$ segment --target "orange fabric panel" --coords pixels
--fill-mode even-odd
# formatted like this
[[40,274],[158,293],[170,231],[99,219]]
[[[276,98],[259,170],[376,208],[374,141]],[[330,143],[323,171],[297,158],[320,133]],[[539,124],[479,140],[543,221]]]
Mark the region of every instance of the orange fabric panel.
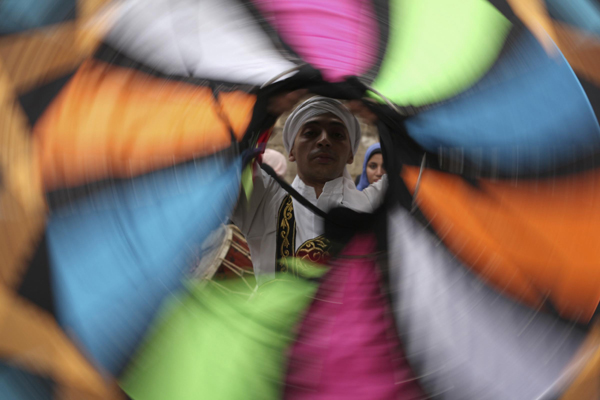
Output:
[[549,15],[543,0],[507,0],[515,13],[527,26],[551,55],[553,46],[549,41],[550,37],[556,44],[575,71],[593,83],[600,85],[600,41],[588,33],[553,19]]
[[219,101],[226,116],[239,141],[241,140],[250,122],[256,98],[254,95],[248,95],[247,93],[239,91],[235,91],[233,92],[223,92],[219,94]]
[[582,31],[559,22],[555,22],[554,26],[557,37],[557,42],[565,57],[574,70],[583,77],[597,85],[600,85],[600,40],[594,38]]
[[[458,176],[426,169],[423,174],[416,201],[450,250],[482,277],[498,289],[535,307],[541,307],[546,296],[564,317],[584,321],[590,320],[600,300],[600,172],[596,171],[548,180],[526,181],[498,181],[480,180],[480,190],[472,187]],[[414,190],[419,168],[406,167],[403,176],[410,190]]]
[[229,131],[219,114],[218,109],[222,108],[228,116],[238,140],[242,137],[249,123],[256,97],[242,92],[221,94],[218,107],[209,88],[154,77],[132,69],[111,66],[101,62],[88,60],[80,68],[76,74],[45,112],[33,129],[38,141],[38,152],[41,162],[44,184],[47,189],[78,185],[90,181],[111,177],[130,177],[191,159],[195,156],[205,156],[226,148],[231,144]]

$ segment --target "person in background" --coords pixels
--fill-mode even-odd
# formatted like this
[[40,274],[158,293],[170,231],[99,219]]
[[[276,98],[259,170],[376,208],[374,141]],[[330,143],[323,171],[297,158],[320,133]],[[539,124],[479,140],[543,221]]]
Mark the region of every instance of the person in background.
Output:
[[363,171],[356,188],[361,191],[370,185],[379,181],[386,173],[383,164],[383,160],[380,143],[375,143],[367,149],[363,164]]
[[287,161],[285,156],[281,153],[275,150],[271,149],[265,149],[265,150],[262,156],[262,162],[270,166],[275,172],[279,177],[284,178],[287,171]]

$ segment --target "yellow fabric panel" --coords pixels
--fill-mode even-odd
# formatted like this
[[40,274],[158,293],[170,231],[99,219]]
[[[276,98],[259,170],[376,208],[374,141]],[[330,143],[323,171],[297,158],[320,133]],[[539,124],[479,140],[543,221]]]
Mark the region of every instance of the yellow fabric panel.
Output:
[[207,156],[231,145],[229,129],[219,112],[222,108],[233,128],[237,139],[241,139],[249,123],[256,97],[242,92],[220,94],[218,106],[209,88],[154,77],[132,69],[116,67],[97,61],[88,60],[80,68],[76,74],[45,112],[33,129],[38,143],[44,184],[47,189],[79,185],[90,181],[113,177],[129,177],[148,172],[191,159],[196,156]]
[[45,202],[41,182],[41,175],[38,167],[34,164],[33,149],[26,117],[20,107],[14,100],[14,90],[0,62],[0,261],[0,285],[5,285],[9,287],[16,287],[38,241],[44,228],[45,212]]
[[553,25],[550,19],[543,0],[507,0],[514,12],[524,23],[540,42],[548,52],[551,52],[554,47],[553,41],[556,41],[556,35],[553,28]]
[[573,360],[576,362],[583,359],[583,367],[579,367],[580,370],[572,383],[564,393],[560,400],[600,399],[600,324],[597,323],[579,352],[578,356]]
[[79,18],[86,18],[94,16],[106,6],[110,4],[112,0],[77,0],[77,14]]
[[23,369],[39,375],[48,377],[60,384],[99,398],[110,398],[113,382],[107,382],[81,354],[57,324],[54,318],[36,306],[0,287],[0,357],[11,362]]
[[[472,187],[458,176],[430,170],[425,170],[417,197],[418,204],[451,251],[476,272],[498,289],[535,307],[539,307],[547,297],[564,317],[587,322],[593,314],[600,300],[600,196],[597,191],[600,186],[600,172],[595,171],[543,181],[496,181],[480,180],[481,190]],[[406,168],[403,177],[412,191],[418,177],[418,168]]]
[[81,62],[95,51],[103,35],[110,23],[110,19],[107,14],[96,18],[81,19],[27,32],[0,37],[0,59],[3,63],[17,92],[22,93],[51,81],[76,69]]

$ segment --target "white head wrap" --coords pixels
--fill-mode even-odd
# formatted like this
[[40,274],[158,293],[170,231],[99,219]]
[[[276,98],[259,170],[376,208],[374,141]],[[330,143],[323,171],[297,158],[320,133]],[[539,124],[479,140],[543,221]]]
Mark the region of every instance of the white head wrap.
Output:
[[283,129],[283,141],[285,149],[289,153],[293,146],[297,135],[301,128],[309,119],[322,114],[331,113],[337,116],[344,124],[347,128],[351,144],[353,156],[357,152],[360,142],[361,133],[359,123],[353,114],[340,102],[334,99],[319,96],[315,96],[304,102],[293,111],[287,119]]

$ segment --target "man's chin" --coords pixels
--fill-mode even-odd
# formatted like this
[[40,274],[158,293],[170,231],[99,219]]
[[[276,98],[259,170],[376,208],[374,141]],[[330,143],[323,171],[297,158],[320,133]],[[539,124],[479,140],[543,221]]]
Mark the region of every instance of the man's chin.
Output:
[[343,171],[339,173],[336,171],[318,171],[321,173],[317,173],[314,175],[317,181],[324,183],[331,181],[340,177],[343,176]]

